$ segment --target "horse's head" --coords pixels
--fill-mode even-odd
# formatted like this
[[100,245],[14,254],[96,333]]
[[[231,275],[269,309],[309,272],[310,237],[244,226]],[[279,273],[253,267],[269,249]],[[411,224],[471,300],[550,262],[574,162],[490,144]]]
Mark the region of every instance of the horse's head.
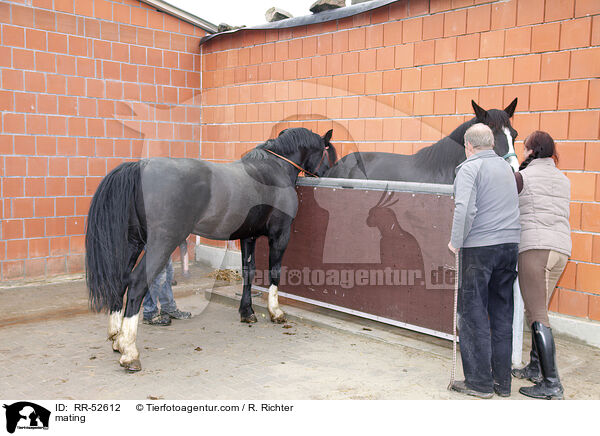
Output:
[[494,135],[495,144],[493,149],[498,155],[502,157],[517,171],[519,166],[514,147],[514,142],[518,133],[511,125],[510,120],[514,113],[517,103],[517,97],[503,110],[493,109],[485,110],[479,106],[472,100],[472,104],[475,114],[475,118],[474,122],[485,124],[490,127]]
[[337,159],[337,154],[335,149],[330,142],[332,136],[333,130],[330,130],[322,137],[305,128],[292,128],[281,131],[277,140],[288,143],[293,143],[297,150],[298,156],[297,161],[301,167],[311,173],[320,177],[328,171],[335,163]]

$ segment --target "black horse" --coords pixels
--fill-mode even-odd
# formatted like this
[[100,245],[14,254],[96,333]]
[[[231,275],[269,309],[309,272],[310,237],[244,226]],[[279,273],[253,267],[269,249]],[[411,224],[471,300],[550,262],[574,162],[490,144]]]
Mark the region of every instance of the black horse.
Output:
[[516,130],[511,126],[510,119],[513,115],[517,104],[516,97],[505,110],[492,109],[487,111],[471,101],[476,117],[462,124],[449,135],[431,146],[423,148],[413,155],[404,155],[392,153],[374,152],[355,152],[344,157],[326,173],[326,177],[339,178],[387,180],[431,183],[452,184],[455,177],[455,169],[466,157],[464,146],[464,133],[472,125],[476,123],[483,123],[491,127],[495,140],[495,145],[494,149],[498,155],[504,157],[516,171],[518,167],[518,163],[514,149],[514,141],[517,136]]
[[[97,311],[106,310],[110,312],[108,333],[115,351],[121,352],[120,365],[131,371],[141,370],[139,354],[135,344],[140,307],[149,285],[164,267],[171,253],[190,233],[217,240],[240,240],[244,283],[239,311],[242,322],[256,322],[250,292],[255,266],[254,252],[256,239],[263,235],[268,237],[269,245],[270,282],[268,306],[272,322],[284,322],[285,316],[278,305],[277,289],[280,277],[281,260],[289,240],[291,224],[299,205],[294,185],[301,169],[319,176],[328,171],[336,160],[336,151],[330,143],[332,129],[322,137],[304,128],[293,128],[282,131],[276,139],[266,141],[237,161],[225,165],[190,159],[154,158],[121,164],[104,178],[93,197],[88,215],[86,241],[87,282],[92,308]],[[127,289],[125,309],[122,303]],[[137,261],[143,250],[145,254]]]

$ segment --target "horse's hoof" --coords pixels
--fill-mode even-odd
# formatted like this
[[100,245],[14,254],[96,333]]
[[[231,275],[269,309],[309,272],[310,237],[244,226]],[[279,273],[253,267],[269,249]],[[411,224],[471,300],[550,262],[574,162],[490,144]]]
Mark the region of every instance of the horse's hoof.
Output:
[[120,362],[120,366],[121,366],[128,372],[136,372],[141,371],[142,367],[141,368],[141,363],[139,359],[135,359],[130,362]]
[[244,323],[255,323],[257,322],[257,318],[255,314],[252,314],[246,317],[242,316],[241,317],[241,322]]
[[272,315],[271,316],[271,321],[274,323],[278,324],[282,324],[286,322],[287,321],[285,315],[286,314],[281,314],[276,317]]

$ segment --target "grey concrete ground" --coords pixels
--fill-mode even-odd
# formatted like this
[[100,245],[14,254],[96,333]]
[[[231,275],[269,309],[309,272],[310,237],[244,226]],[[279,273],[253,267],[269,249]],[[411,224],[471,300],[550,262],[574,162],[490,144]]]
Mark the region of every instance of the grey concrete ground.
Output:
[[[137,344],[140,349],[143,371],[132,374],[124,373],[106,338],[107,316],[88,312],[85,285],[81,277],[52,283],[38,282],[25,286],[0,288],[0,396],[5,399],[208,399],[464,399],[462,395],[446,391],[452,363],[451,343],[393,327],[319,310],[307,310],[306,306],[282,306],[290,316],[287,326],[271,324],[264,315],[264,299],[255,298],[255,308],[259,315],[259,322],[251,326],[240,324],[234,300],[241,286],[218,283],[213,293],[204,294],[216,285],[207,277],[205,268],[194,266],[192,278],[184,281],[176,274],[180,284],[173,288],[180,308],[192,311],[195,316],[189,321],[174,321],[170,327],[157,327],[140,324]],[[568,399],[600,399],[600,350],[559,338],[557,342],[559,367]],[[515,380],[511,399],[523,399],[517,388],[529,383]]]

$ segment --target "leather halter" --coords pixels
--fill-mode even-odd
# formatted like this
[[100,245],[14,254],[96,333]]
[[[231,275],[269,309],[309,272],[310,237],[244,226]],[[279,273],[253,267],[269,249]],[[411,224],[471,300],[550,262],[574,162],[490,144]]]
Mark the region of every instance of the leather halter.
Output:
[[[304,173],[316,178],[320,177],[315,174],[314,174],[303,168],[291,160],[274,152],[271,150],[265,148],[264,150],[278,157],[292,165],[302,173]],[[319,168],[324,159],[326,153],[329,146],[327,146],[324,150],[323,154],[319,163],[315,171]],[[328,158],[329,160],[329,155]]]

